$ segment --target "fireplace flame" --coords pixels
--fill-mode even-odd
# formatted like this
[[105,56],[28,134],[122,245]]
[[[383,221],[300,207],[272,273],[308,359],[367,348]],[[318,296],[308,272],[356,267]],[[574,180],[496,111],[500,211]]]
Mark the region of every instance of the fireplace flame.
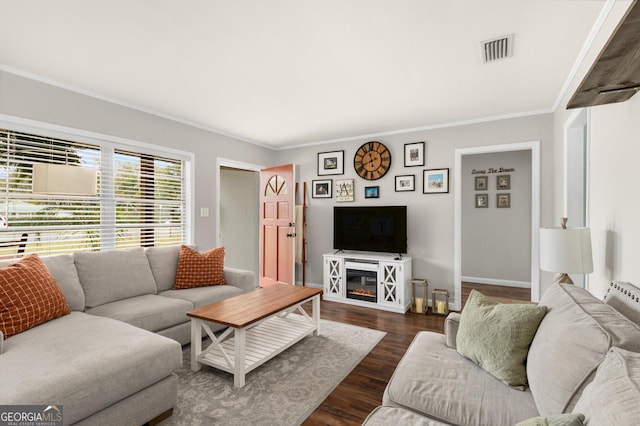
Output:
[[363,289],[355,289],[348,292],[351,294],[359,295],[363,296],[374,297],[376,296],[375,292],[369,290]]

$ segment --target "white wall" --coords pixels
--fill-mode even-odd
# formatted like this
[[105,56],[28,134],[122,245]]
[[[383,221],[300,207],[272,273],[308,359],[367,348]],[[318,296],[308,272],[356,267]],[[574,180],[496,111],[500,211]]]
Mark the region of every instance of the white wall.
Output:
[[640,285],[640,247],[638,243],[640,236],[640,200],[637,185],[640,180],[640,145],[638,141],[640,134],[640,95],[636,95],[626,102],[600,106],[590,108],[590,135],[589,148],[590,152],[589,175],[589,226],[592,236],[594,272],[589,275],[588,289],[599,298],[603,297],[611,280],[624,280]]
[[[353,167],[353,157],[358,147],[368,139],[278,151],[276,162],[284,164],[290,162],[300,165],[299,181],[311,184],[312,180],[330,178],[351,178],[355,179],[356,201],[349,205],[408,205],[408,253],[413,259],[413,276],[428,278],[431,288],[446,288],[453,296],[454,288],[454,208],[453,185],[455,150],[461,148],[539,140],[541,144],[541,214],[547,221],[553,211],[553,117],[550,113],[541,115],[424,131],[378,138],[392,151],[392,163],[390,172],[378,181],[369,182],[357,177]],[[307,283],[322,284],[322,254],[332,252],[332,217],[333,207],[345,203],[336,203],[334,199],[309,199],[308,223]],[[450,194],[422,194],[422,170],[430,168],[450,168]],[[345,150],[345,174],[341,176],[317,176],[317,153],[333,150]],[[404,167],[403,151],[405,143],[426,141],[426,167]],[[416,192],[394,192],[394,175],[416,174]],[[380,185],[380,199],[364,199],[364,186]]]
[[[483,282],[489,281],[501,285],[531,285],[531,150],[518,151],[468,155],[462,156],[462,180],[461,273],[464,281]],[[511,208],[496,208],[496,197],[498,193],[502,194],[509,193],[511,198]],[[511,190],[497,190],[496,178],[501,175],[510,175]],[[488,187],[483,190],[475,191],[475,179],[478,175],[488,177]],[[475,208],[476,194],[487,194],[489,202],[487,208]],[[491,169],[515,169],[511,172],[490,173]],[[487,171],[481,174],[471,173],[474,171]]]
[[[194,174],[195,190],[194,211],[196,215],[194,223],[194,242],[202,249],[214,248],[217,240],[215,199],[216,177],[216,161],[218,157],[248,163],[270,165],[274,165],[275,154],[273,150],[264,148],[217,134],[212,132],[149,114],[8,73],[0,71],[0,114],[4,114],[98,133],[187,151],[195,154]],[[209,217],[200,218],[198,214],[201,207],[208,207],[211,213]]]
[[590,278],[589,289],[598,296],[603,296],[611,280],[624,280],[640,285],[640,215],[640,200],[638,188],[640,181],[640,143],[640,95],[636,95],[626,103],[593,108],[591,115],[591,181],[590,225],[592,232],[592,239],[594,262],[594,272]]
[[[637,241],[640,236],[640,222],[638,214],[640,207],[637,185],[640,180],[640,146],[638,142],[640,135],[640,95],[636,95],[626,102],[599,106],[589,108],[589,199],[588,206],[593,250],[594,272],[589,277],[589,290],[598,297],[604,296],[611,280],[622,280],[640,284],[640,248]],[[629,5],[616,2],[581,67],[572,82],[554,117],[555,136],[557,140],[554,165],[555,174],[558,178],[554,195],[555,213],[553,222],[543,222],[543,226],[557,226],[558,219],[564,212],[563,176],[565,169],[564,147],[565,127],[578,112],[565,110],[566,104],[584,77]],[[543,285],[548,286],[553,279],[550,274],[542,274]]]

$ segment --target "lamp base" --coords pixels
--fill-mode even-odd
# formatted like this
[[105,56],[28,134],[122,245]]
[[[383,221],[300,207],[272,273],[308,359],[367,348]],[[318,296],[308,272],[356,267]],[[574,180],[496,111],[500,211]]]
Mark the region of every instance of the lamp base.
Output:
[[554,283],[565,284],[569,284],[573,285],[574,283],[573,281],[568,274],[564,273],[563,273],[559,275],[554,282]]

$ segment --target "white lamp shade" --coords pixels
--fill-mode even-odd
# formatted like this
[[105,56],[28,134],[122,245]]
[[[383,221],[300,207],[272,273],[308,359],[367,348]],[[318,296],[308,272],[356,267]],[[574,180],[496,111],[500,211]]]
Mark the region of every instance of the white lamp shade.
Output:
[[554,272],[572,274],[584,274],[593,272],[593,268],[591,244],[590,231],[588,228],[573,228],[569,229],[555,228],[540,228],[540,269],[547,271]]
[[68,195],[96,195],[97,191],[97,170],[69,165],[33,163],[33,193]]

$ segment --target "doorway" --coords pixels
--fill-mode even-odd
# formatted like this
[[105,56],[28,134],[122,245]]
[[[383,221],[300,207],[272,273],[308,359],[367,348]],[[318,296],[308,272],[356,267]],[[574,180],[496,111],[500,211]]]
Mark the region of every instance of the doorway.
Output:
[[263,168],[262,166],[241,163],[230,160],[218,159],[217,164],[217,189],[216,194],[217,228],[217,246],[225,246],[225,266],[252,271],[258,276],[259,226],[259,170]]
[[[468,197],[468,191],[463,191],[463,177],[466,185],[468,176],[462,176],[462,169],[463,157],[472,155],[524,151],[530,151],[531,166],[530,171],[530,225],[528,230],[530,238],[529,256],[530,260],[530,272],[527,280],[531,286],[531,300],[537,302],[540,296],[538,256],[539,244],[540,192],[540,141],[527,142],[460,149],[455,150],[455,162],[454,189],[455,193],[454,206],[454,286],[455,290],[454,301],[454,309],[460,310],[462,303],[462,227],[463,205],[463,192]],[[503,190],[485,191],[481,187],[477,194],[488,194],[485,201],[497,209],[507,207],[499,202],[505,198],[499,198],[500,194],[509,193],[508,203],[515,202],[515,195],[508,190]],[[509,174],[508,172],[500,173],[499,168],[496,172],[487,169],[485,174],[478,174],[478,176],[487,176],[487,185],[491,184],[489,179],[496,180],[499,174]],[[479,203],[478,210],[485,210],[483,203]],[[475,196],[473,196],[474,204],[476,203]]]
[[461,228],[461,279],[464,291],[465,284],[476,284],[487,292],[499,290],[506,294],[510,288],[520,288],[515,294],[525,295],[528,302],[530,300],[531,240],[531,150],[526,150],[463,155],[460,173],[462,177],[461,202],[462,217]]

